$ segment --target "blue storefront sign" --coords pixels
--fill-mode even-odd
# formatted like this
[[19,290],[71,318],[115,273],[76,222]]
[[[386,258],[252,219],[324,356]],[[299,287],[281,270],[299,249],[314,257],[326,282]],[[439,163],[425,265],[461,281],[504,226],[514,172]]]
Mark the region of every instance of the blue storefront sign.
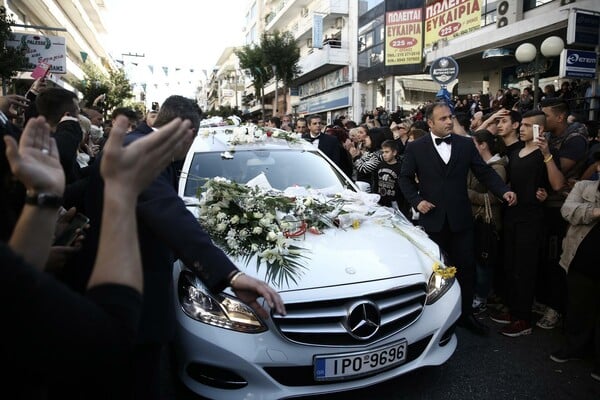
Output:
[[298,106],[297,112],[303,114],[307,113],[308,114],[338,109],[350,106],[350,91],[348,87],[343,89],[334,91],[318,96],[301,101]]
[[598,60],[597,54],[595,52],[578,50],[565,49],[561,54],[560,63],[560,77],[565,78],[596,79],[596,68]]

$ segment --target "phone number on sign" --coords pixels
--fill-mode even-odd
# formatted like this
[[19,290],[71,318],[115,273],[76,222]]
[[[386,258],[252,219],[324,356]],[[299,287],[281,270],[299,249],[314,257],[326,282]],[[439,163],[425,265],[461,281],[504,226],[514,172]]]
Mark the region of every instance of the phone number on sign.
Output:
[[317,356],[315,359],[315,379],[320,381],[327,380],[342,379],[346,377],[361,375],[378,371],[378,370],[404,362],[406,358],[406,340],[389,346],[368,352],[335,356],[321,357]]

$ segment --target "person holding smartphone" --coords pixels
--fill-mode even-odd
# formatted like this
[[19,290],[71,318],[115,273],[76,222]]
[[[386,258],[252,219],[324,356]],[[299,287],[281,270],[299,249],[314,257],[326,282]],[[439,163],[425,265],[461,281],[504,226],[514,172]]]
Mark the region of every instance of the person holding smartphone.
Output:
[[142,274],[135,215],[136,197],[171,159],[190,135],[188,121],[174,120],[152,135],[126,147],[122,145],[128,123],[125,117],[117,120],[106,145],[100,170],[105,182],[105,197],[98,253],[85,295],[75,293],[43,271],[53,238],[57,214],[65,184],[65,176],[60,164],[57,145],[43,116],[28,121],[18,145],[14,137],[4,136],[7,159],[14,177],[20,180],[27,190],[24,207],[8,243],[0,242],[0,281],[2,285],[0,307],[4,323],[0,336],[0,353],[11,368],[0,377],[5,398],[35,398],[44,396],[48,385],[62,382],[70,384],[81,380],[93,384],[93,393],[102,398],[129,397],[122,390],[123,382],[131,379],[127,369],[130,353],[137,330],[141,308]]

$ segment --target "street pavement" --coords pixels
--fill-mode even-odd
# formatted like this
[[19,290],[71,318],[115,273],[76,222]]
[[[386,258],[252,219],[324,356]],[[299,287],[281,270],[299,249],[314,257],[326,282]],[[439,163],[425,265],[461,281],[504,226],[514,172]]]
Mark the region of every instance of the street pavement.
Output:
[[[390,381],[363,389],[329,395],[306,397],[301,399],[346,400],[358,399],[389,400],[395,399],[410,400],[466,400],[470,399],[517,400],[531,399],[558,400],[600,400],[600,383],[590,377],[592,366],[592,360],[572,361],[561,364],[551,361],[548,356],[560,346],[562,329],[546,330],[534,327],[532,335],[514,338],[508,338],[497,333],[502,326],[483,316],[482,321],[492,329],[488,337],[480,337],[460,328],[457,330],[458,346],[453,356],[443,366],[423,368]],[[182,389],[172,381],[167,383],[165,399],[197,400],[202,398]]]

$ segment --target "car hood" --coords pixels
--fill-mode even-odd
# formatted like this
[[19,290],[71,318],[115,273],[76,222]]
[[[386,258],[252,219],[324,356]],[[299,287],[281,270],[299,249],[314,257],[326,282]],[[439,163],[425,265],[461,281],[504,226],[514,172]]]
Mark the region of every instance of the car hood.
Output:
[[[296,284],[292,283],[281,289],[304,289],[371,281],[409,275],[422,274],[425,281],[432,272],[433,261],[407,239],[392,228],[369,222],[363,224],[357,229],[329,229],[319,236],[307,232],[304,240],[299,240],[296,244],[306,250],[305,257],[306,268],[302,270],[301,275]],[[423,245],[431,253],[439,256],[436,246],[421,232]],[[245,268],[246,272],[256,268]],[[260,274],[261,279],[265,278]],[[411,237],[415,236],[414,232]]]
[[[300,263],[304,266],[295,282],[291,281],[278,285],[274,282],[268,282],[281,291],[300,290],[372,281],[410,275],[421,274],[425,283],[433,271],[433,266],[440,256],[439,247],[421,230],[415,227],[405,220],[389,211],[382,211],[379,215],[361,222],[357,230],[351,227],[344,229],[335,228],[325,229],[321,235],[307,232],[300,238],[293,240],[293,244],[303,249]],[[239,259],[231,258],[238,268],[249,275],[266,281],[266,264],[262,263],[257,271],[256,257],[252,257],[247,263]],[[197,215],[197,207],[191,206],[190,211]],[[395,220],[393,227],[389,220]]]

